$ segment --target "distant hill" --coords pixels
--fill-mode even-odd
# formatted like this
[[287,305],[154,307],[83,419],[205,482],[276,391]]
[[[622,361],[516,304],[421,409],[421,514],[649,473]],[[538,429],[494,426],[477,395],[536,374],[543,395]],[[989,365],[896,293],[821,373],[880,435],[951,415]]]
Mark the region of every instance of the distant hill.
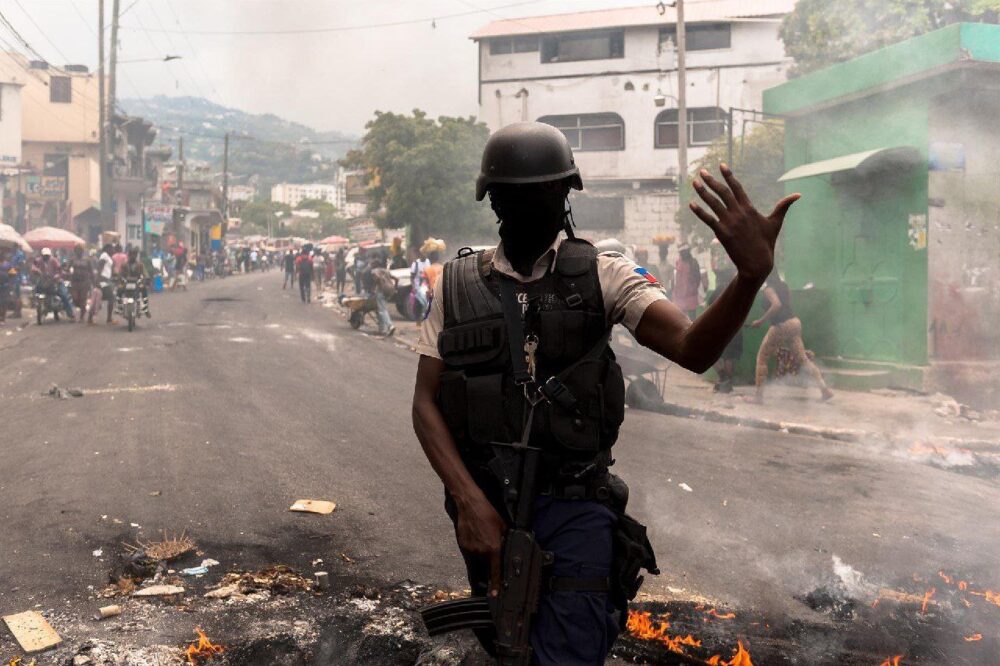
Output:
[[185,159],[208,162],[221,170],[224,132],[230,131],[230,173],[258,177],[262,191],[272,183],[281,181],[302,182],[332,179],[336,161],[357,144],[359,138],[332,131],[319,131],[300,123],[289,121],[272,114],[253,114],[220,105],[200,97],[170,97],[158,95],[146,100],[122,99],[118,104],[130,115],[140,116],[152,122],[158,129],[157,144],[171,146],[176,158],[178,137],[183,136]]

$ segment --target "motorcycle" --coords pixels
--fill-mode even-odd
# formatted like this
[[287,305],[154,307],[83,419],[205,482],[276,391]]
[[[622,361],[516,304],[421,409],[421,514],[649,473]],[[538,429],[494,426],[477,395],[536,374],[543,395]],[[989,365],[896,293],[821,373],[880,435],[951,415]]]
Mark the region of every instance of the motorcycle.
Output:
[[128,331],[133,331],[135,327],[135,323],[140,313],[142,295],[139,280],[131,278],[123,280],[119,289],[118,298],[118,312],[127,320]]
[[56,280],[49,276],[43,276],[36,282],[32,296],[32,303],[36,311],[36,321],[37,325],[41,325],[48,314],[52,314],[55,321],[58,321],[60,312],[63,311],[63,305],[59,294]]

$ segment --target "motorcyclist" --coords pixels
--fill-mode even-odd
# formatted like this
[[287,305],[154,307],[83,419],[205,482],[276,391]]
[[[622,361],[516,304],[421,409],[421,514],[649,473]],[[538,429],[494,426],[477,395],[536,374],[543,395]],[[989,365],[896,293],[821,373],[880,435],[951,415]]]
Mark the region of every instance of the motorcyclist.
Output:
[[74,318],[74,311],[68,290],[64,281],[62,267],[59,261],[53,256],[50,248],[46,247],[41,250],[40,256],[35,259],[30,272],[37,277],[36,288],[47,289],[52,295],[58,295],[68,318]]
[[138,282],[138,286],[140,301],[140,308],[147,318],[151,317],[149,306],[148,289],[148,281],[149,277],[145,267],[139,257],[139,250],[135,246],[128,249],[128,261],[123,265],[119,274],[119,282],[117,298],[120,300],[125,282],[131,280]]

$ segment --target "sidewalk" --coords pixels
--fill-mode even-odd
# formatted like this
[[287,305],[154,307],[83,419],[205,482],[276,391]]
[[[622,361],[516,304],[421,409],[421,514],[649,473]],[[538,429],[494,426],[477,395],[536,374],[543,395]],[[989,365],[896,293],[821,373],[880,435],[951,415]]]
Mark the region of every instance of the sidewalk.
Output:
[[[785,433],[813,436],[840,441],[895,445],[932,454],[947,455],[964,450],[1000,456],[1000,414],[971,411],[945,395],[922,395],[900,390],[838,391],[830,402],[820,402],[817,388],[778,383],[769,385],[762,405],[747,403],[744,398],[753,394],[753,386],[737,386],[731,394],[714,393],[709,372],[703,377],[666,362],[663,413]],[[420,329],[412,322],[398,321],[395,337],[397,342],[415,351]],[[651,361],[659,358],[648,351]]]

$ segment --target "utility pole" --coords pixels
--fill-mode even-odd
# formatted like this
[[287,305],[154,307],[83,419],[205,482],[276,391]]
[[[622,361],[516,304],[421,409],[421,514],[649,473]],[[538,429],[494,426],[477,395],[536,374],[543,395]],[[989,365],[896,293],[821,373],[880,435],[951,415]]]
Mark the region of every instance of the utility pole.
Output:
[[99,88],[99,174],[101,227],[103,231],[108,226],[110,207],[110,199],[109,182],[106,171],[108,162],[107,157],[105,76],[104,0],[98,0],[98,43],[99,61],[98,66]]
[[184,147],[183,136],[178,137],[178,156],[177,175],[176,194],[180,194],[183,190],[184,184],[183,180],[184,176]]
[[684,0],[676,0],[677,73],[678,91],[677,97],[678,101],[678,175],[677,182],[679,199],[683,199],[683,185],[687,178],[688,160],[687,156],[688,136],[686,93],[686,34],[684,16]]
[[228,220],[228,174],[229,152],[229,132],[227,131],[224,136],[224,155],[223,172],[222,195],[222,214],[224,222]]
[[113,119],[116,101],[116,84],[118,41],[119,18],[120,0],[113,0],[112,18],[111,23],[110,48],[109,59],[110,57],[109,86],[109,122]]

